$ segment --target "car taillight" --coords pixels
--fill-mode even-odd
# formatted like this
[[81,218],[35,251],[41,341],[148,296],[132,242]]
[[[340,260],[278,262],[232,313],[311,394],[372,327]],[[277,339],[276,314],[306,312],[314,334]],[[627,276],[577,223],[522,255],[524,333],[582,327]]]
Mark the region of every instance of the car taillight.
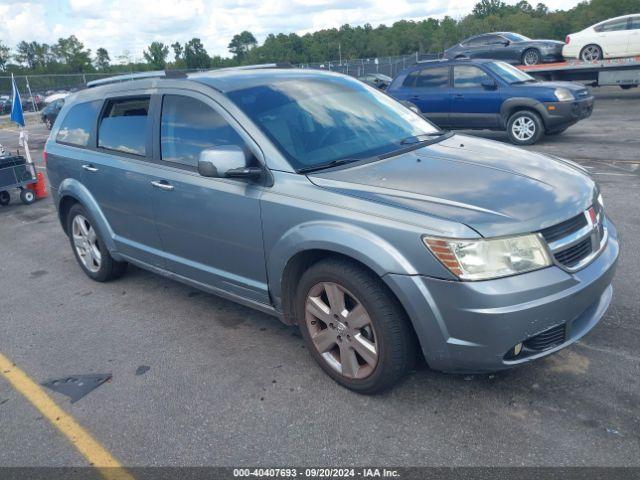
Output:
[[566,44],[569,44],[570,42],[570,37],[571,36],[567,35],[565,41]]

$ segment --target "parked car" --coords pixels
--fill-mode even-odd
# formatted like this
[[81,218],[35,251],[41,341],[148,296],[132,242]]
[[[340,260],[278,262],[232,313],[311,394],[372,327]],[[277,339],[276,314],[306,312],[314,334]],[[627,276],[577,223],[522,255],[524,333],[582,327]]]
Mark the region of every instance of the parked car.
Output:
[[195,73],[181,78],[149,78],[92,86],[68,98],[45,146],[47,172],[59,218],[81,269],[94,281],[108,281],[124,275],[127,262],[279,317],[285,323],[299,326],[310,353],[329,376],[347,388],[370,394],[392,386],[412,368],[418,347],[432,368],[452,372],[500,370],[541,358],[577,341],[596,325],[609,305],[618,250],[617,233],[605,212],[599,187],[584,169],[574,163],[487,140],[442,131],[384,93],[347,76],[318,70],[244,69]]
[[0,99],[0,114],[8,114],[11,112],[12,106],[12,101],[11,97],[6,99]]
[[577,122],[591,115],[595,99],[583,85],[567,82],[541,82],[507,63],[489,60],[460,60],[424,62],[405,69],[394,80],[386,92],[398,100],[412,102],[429,119],[441,128],[506,130],[510,141],[518,145],[527,145],[535,143],[545,134],[558,134]]
[[532,40],[525,36],[511,32],[494,32],[470,37],[444,51],[444,58],[451,59],[467,57],[500,60],[514,64],[533,65],[545,62],[563,61],[562,52],[563,42],[552,40]]
[[372,73],[374,74],[369,74],[358,78],[358,80],[363,81],[363,82],[380,89],[385,90],[391,84],[392,78],[386,75],[378,73]]
[[621,16],[598,23],[579,32],[570,34],[566,38],[566,43],[563,49],[563,55],[568,58],[578,58],[584,61],[595,61],[607,58],[633,56],[640,55],[640,13],[638,14]]
[[59,113],[65,102],[65,98],[59,98],[48,104],[41,112],[41,120],[46,126],[50,131]]

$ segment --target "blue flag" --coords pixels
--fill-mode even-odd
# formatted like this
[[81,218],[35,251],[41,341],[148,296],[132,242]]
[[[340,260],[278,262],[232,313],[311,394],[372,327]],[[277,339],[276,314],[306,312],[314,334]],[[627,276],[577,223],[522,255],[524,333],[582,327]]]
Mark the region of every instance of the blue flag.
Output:
[[10,117],[12,121],[24,127],[25,125],[20,95],[16,86],[15,79],[12,73],[12,107]]

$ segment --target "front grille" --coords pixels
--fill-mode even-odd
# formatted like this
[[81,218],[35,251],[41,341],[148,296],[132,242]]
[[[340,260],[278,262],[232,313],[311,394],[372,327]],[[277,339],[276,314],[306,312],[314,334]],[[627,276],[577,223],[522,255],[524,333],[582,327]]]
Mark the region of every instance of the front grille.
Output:
[[556,260],[566,266],[571,267],[575,266],[592,252],[592,245],[591,238],[589,237],[561,251],[554,253]]
[[540,351],[548,349],[561,344],[565,341],[565,324],[561,324],[542,332],[528,339],[524,343],[524,345],[527,349]]
[[584,213],[582,213],[568,220],[542,230],[541,233],[547,242],[550,243],[566,236],[580,229],[587,225],[587,221]]

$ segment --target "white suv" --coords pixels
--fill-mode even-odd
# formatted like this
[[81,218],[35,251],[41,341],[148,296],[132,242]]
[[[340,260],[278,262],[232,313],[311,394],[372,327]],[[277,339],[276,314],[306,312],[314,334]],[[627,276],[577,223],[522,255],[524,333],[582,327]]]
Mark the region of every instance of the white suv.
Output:
[[585,61],[593,61],[608,58],[640,55],[640,13],[613,18],[596,24],[576,33],[571,34],[566,37],[566,44],[563,48],[563,56],[567,58],[578,58]]

